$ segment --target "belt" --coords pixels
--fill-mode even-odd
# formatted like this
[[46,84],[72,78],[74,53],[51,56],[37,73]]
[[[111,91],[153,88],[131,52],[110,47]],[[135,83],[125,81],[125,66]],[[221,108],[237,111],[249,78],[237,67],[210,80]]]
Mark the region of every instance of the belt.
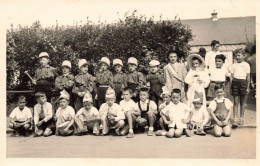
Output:
[[224,81],[211,81],[211,83],[215,83],[220,84],[224,83]]

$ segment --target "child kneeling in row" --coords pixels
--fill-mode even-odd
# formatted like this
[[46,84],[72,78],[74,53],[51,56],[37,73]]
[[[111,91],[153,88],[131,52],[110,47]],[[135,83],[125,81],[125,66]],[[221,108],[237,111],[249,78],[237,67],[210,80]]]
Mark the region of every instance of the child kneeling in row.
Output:
[[77,134],[79,135],[83,135],[83,134],[88,132],[89,130],[93,130],[93,134],[97,136],[99,135],[100,120],[100,116],[98,110],[94,107],[93,106],[93,100],[92,96],[88,91],[84,96],[83,101],[83,105],[84,107],[80,109],[77,113],[75,117],[75,121],[78,128]]
[[26,134],[24,135],[27,136],[29,135],[29,130],[31,126],[31,122],[32,116],[31,110],[27,107],[25,106],[26,104],[26,97],[24,96],[19,96],[18,99],[18,106],[11,112],[10,117],[10,122],[9,127],[12,129],[14,129],[14,132],[15,136],[19,136],[20,133]]
[[106,101],[107,102],[102,104],[99,111],[101,119],[101,123],[103,127],[101,136],[102,135],[107,135],[110,130],[110,127],[114,127],[117,135],[120,135],[120,128],[121,130],[124,126],[125,122],[124,123],[125,116],[124,112],[123,112],[121,107],[116,103],[115,104],[116,99],[116,95],[114,90],[112,88],[108,88],[108,89],[105,96]]
[[74,130],[74,126],[73,125],[74,123],[75,111],[72,107],[68,105],[70,100],[70,96],[68,92],[65,90],[64,90],[60,92],[61,94],[59,98],[59,108],[58,108],[54,117],[54,119],[56,122],[56,129],[55,133],[56,135],[67,136],[72,134]]
[[230,118],[233,108],[232,110],[233,105],[229,99],[224,97],[224,86],[222,85],[216,85],[215,88],[216,98],[210,102],[209,108],[213,119],[214,129],[214,133],[216,137],[220,137],[223,133],[225,135],[223,136],[229,137],[231,134],[231,127]]

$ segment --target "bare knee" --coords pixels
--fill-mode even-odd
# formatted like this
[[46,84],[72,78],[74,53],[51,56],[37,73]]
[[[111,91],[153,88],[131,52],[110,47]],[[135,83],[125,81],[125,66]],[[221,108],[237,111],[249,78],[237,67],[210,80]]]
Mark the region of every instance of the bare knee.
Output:
[[22,127],[26,130],[29,130],[30,126],[30,124],[26,124]]
[[220,127],[216,128],[215,126],[214,131],[215,138],[216,137],[220,137],[222,134],[222,129]]
[[121,121],[118,121],[118,125],[121,127],[124,126],[125,122],[123,120],[119,120]]

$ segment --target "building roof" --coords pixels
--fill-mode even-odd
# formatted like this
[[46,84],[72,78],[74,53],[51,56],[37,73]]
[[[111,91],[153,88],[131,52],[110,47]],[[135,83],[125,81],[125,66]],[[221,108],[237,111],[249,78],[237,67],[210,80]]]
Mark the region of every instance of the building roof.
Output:
[[182,23],[187,24],[191,28],[193,37],[193,41],[188,42],[191,45],[210,45],[212,40],[216,40],[220,41],[221,44],[242,44],[247,42],[247,38],[249,40],[253,40],[254,36],[256,33],[256,17],[254,16],[250,16],[248,17],[244,17],[222,18],[218,18],[218,20],[214,21],[211,20],[213,19],[198,19],[184,20],[180,20]]

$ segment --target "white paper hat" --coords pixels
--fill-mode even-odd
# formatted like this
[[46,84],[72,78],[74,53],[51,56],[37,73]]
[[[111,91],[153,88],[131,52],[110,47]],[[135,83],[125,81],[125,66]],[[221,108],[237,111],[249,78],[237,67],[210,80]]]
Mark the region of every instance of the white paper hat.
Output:
[[171,96],[171,90],[170,92],[166,86],[163,86],[162,89],[163,93],[162,91],[161,97],[163,98],[163,95],[166,95]]
[[50,58],[49,57],[49,56],[47,52],[42,52],[39,54],[39,58],[46,57]]
[[109,67],[110,65],[110,60],[106,57],[102,57],[100,61],[100,63],[106,63]]
[[90,92],[87,91],[84,96],[83,98],[83,102],[89,102],[93,103],[92,94],[91,96]]
[[59,98],[60,99],[65,99],[69,101],[70,97],[69,93],[64,89],[59,93],[61,94]]
[[127,63],[129,64],[133,64],[138,65],[138,62],[136,58],[132,57],[129,58]]
[[113,62],[113,67],[115,65],[119,65],[123,66],[122,60],[120,59],[114,59]]
[[86,60],[87,59],[80,59],[78,62],[78,64],[79,70],[83,65],[88,64]]
[[71,62],[67,60],[64,60],[62,64],[62,67],[65,66],[69,67],[71,70]]
[[149,62],[149,66],[156,66],[160,65],[160,62],[157,60],[152,60]]
[[116,98],[115,91],[110,87],[109,87],[106,92],[105,98]]

